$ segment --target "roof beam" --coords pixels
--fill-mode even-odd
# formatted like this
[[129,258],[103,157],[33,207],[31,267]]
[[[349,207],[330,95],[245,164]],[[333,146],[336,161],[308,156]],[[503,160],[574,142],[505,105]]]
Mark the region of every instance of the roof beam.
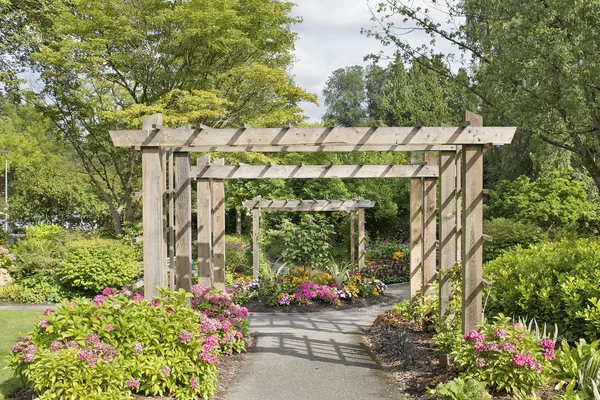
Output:
[[221,166],[210,164],[205,166],[200,165],[192,167],[191,175],[200,178],[231,179],[274,179],[281,178],[286,179],[291,178],[300,179],[323,178],[402,178],[409,177],[413,178],[438,177],[439,173],[438,168],[425,165],[294,165],[280,165],[258,166],[249,165]]
[[374,207],[375,202],[368,200],[249,200],[243,202],[244,207],[251,209],[260,209],[266,211],[346,211]]

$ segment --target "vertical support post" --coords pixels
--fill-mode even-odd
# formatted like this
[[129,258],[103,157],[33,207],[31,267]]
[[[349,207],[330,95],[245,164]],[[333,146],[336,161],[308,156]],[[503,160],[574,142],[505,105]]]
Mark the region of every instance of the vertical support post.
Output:
[[191,269],[192,263],[192,211],[191,196],[192,192],[191,187],[190,166],[191,158],[189,152],[174,152],[175,184],[175,236],[176,270],[175,272],[177,289],[182,288],[191,293],[192,281],[192,273]]
[[[148,299],[158,295],[157,287],[166,287],[166,258],[164,240],[164,211],[163,198],[164,170],[162,153],[160,147],[142,147],[142,172],[143,220],[143,245],[144,267],[144,295]],[[155,114],[144,119],[141,127],[146,130],[153,130],[152,124],[162,125],[162,114]]]
[[356,222],[355,219],[356,215],[355,211],[350,211],[350,261],[352,266],[356,266],[356,239],[355,226]]
[[[482,292],[483,288],[482,275],[482,256],[483,234],[482,230],[483,210],[483,144],[481,145],[464,145],[462,157],[462,196],[463,200],[462,209],[462,277],[463,296],[462,327],[464,334],[482,323]],[[470,122],[470,126],[483,126],[483,121],[481,117],[466,110],[465,121]],[[469,125],[463,129],[470,129]]]
[[168,166],[168,248],[169,270],[168,278],[169,282],[169,288],[174,291],[175,285],[175,214],[175,208],[174,199],[175,195],[174,190],[174,154],[173,149],[169,149],[167,154]]
[[358,211],[358,272],[362,271],[365,267],[365,246],[366,242],[365,235],[365,213],[364,208],[359,208]]
[[[439,291],[439,309],[440,321],[442,321],[447,312],[449,305],[449,300],[452,295],[453,291],[452,283],[444,273],[456,263],[457,259],[457,233],[456,229],[457,203],[456,168],[457,155],[456,151],[441,151],[439,157],[440,195],[440,211],[439,215],[440,233],[440,268]],[[443,353],[439,358],[440,366],[449,366],[449,356]]]
[[[197,179],[197,234],[198,256],[198,283],[208,287],[212,287],[213,278],[212,277],[212,203],[211,184],[209,179]],[[210,155],[205,155],[197,159],[197,165],[200,167],[210,163]]]
[[260,255],[259,240],[260,218],[261,212],[259,208],[256,208],[251,210],[252,214],[253,228],[252,232],[253,266],[253,278],[258,278],[259,274],[259,265]]
[[[437,178],[423,178],[423,208],[424,212],[423,219],[423,285],[422,289],[425,296],[429,296],[433,295],[431,288],[435,278],[436,273],[437,255],[436,242],[437,238],[436,229],[437,223],[436,219],[437,215]],[[425,154],[425,160],[427,165],[434,166],[437,164],[436,158],[429,154]]]
[[[423,286],[423,195],[423,183],[422,178],[411,178],[410,187],[410,258],[410,293],[411,299]],[[423,153],[413,153],[411,156],[411,164],[423,163]]]
[[[213,287],[221,290],[225,290],[225,210],[224,185],[224,180],[220,179],[213,179],[212,184],[213,236]],[[215,162],[224,166],[224,160],[222,159]]]
[[456,252],[457,262],[460,262],[462,259],[462,153],[462,146],[457,146],[456,157],[456,226]]

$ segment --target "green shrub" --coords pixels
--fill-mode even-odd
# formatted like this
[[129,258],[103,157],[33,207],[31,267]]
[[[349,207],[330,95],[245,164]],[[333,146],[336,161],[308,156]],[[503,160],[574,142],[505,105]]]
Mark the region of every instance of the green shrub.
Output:
[[365,263],[365,267],[361,272],[366,275],[375,277],[387,284],[402,282],[406,282],[409,280],[410,260],[410,248],[409,243],[401,240],[384,240],[378,237],[376,241],[371,242],[366,245]]
[[579,239],[544,243],[535,245],[528,249],[517,248],[508,251],[496,259],[484,265],[484,276],[492,282],[486,309],[486,313],[493,315],[501,313],[514,316],[534,317],[540,322],[558,325],[559,329],[569,341],[585,338],[590,341],[600,338],[600,323],[589,323],[600,314],[597,310],[598,284],[600,280],[600,241],[589,239]]
[[519,245],[524,248],[536,243],[543,242],[548,240],[548,235],[540,228],[535,225],[504,218],[495,218],[483,221],[483,231],[488,235],[492,236],[493,240],[484,242],[483,247],[483,261],[486,262],[493,260],[509,249]]
[[285,249],[282,254],[285,261],[288,262],[311,267],[318,267],[328,259],[332,249],[329,240],[333,227],[324,220],[318,220],[309,214],[303,215],[299,224],[297,225],[285,220],[285,225],[284,242]]
[[19,285],[13,284],[8,285],[0,286],[0,303],[7,302],[19,302],[21,298],[22,293],[22,289]]
[[124,289],[122,293],[108,288],[92,300],[80,300],[61,303],[55,312],[47,309],[46,316],[29,336],[12,348],[11,365],[15,370],[39,396],[40,400],[57,398],[104,399],[131,399],[133,394],[148,396],[172,396],[178,399],[208,398],[215,390],[217,372],[215,362],[223,353],[243,351],[247,311],[230,303],[225,312],[221,309],[228,299],[227,295],[206,292],[194,286],[195,294],[192,301],[198,310],[215,312],[210,317],[189,307],[188,298],[192,296],[184,291],[174,292],[162,290],[159,297],[150,302],[143,300],[143,296]]
[[242,236],[232,235],[226,235],[226,261],[227,271],[241,275],[252,275],[252,261],[250,257],[251,253],[251,247],[246,238]]
[[565,339],[562,341],[561,346],[556,353],[556,365],[555,378],[559,380],[558,388],[566,387],[566,394],[565,398],[574,399],[579,395],[581,399],[593,398],[593,387],[592,382],[600,385],[600,352],[599,347],[600,341],[596,341],[588,344],[585,340],[581,339],[571,348]]
[[99,292],[106,287],[114,287],[121,288],[126,284],[131,283],[141,270],[136,258],[135,250],[116,240],[102,239],[73,241],[66,246],[58,271],[58,278],[63,285],[89,294]]
[[25,231],[27,238],[43,240],[54,241],[64,241],[66,236],[67,232],[62,226],[57,225],[38,223],[38,224],[27,227]]
[[484,383],[479,382],[471,377],[466,377],[464,380],[459,377],[445,383],[441,383],[436,387],[435,392],[437,399],[444,400],[488,400],[492,399],[491,395],[488,392]]

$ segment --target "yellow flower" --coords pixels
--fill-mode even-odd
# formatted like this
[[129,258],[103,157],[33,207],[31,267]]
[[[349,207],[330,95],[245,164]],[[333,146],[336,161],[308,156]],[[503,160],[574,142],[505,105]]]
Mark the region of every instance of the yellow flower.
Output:
[[397,261],[404,256],[404,253],[400,252],[402,251],[398,251],[393,254],[393,259]]
[[374,287],[372,294],[375,296],[379,296],[379,293],[377,289],[375,288]]

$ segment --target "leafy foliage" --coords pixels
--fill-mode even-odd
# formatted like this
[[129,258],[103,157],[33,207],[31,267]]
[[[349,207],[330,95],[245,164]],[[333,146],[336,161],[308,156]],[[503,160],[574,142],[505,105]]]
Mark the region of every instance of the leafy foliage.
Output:
[[332,232],[332,226],[324,220],[319,220],[315,217],[309,214],[304,214],[301,218],[300,223],[296,225],[286,220],[284,227],[285,232],[283,237],[285,241],[285,248],[282,254],[284,261],[306,266],[315,267],[321,265],[327,260],[331,251],[331,246],[329,242],[330,236]]
[[445,383],[440,383],[435,390],[436,397],[441,400],[491,400],[492,398],[486,389],[486,385],[469,376],[464,379],[458,377]]
[[526,248],[533,244],[546,241],[548,240],[548,236],[542,229],[535,225],[505,218],[493,218],[490,220],[484,220],[483,225],[483,231],[488,235],[492,236],[493,240],[484,242],[483,247],[483,261],[488,262],[498,257],[508,250],[514,247],[519,246]]
[[58,271],[58,278],[62,284],[85,293],[97,293],[105,287],[117,287],[121,288],[132,281],[140,273],[140,267],[137,261],[134,249],[115,240],[105,239],[93,239],[89,240],[77,241],[67,244]]
[[592,382],[598,383],[598,375],[600,367],[600,353],[598,349],[600,341],[595,341],[591,343],[587,343],[584,339],[581,339],[571,348],[566,340],[562,340],[560,349],[556,354],[556,366],[555,377],[560,380],[559,387],[566,386],[566,390],[565,399],[569,399],[574,398],[579,395],[584,398],[593,398],[593,387]]
[[373,276],[387,284],[402,282],[407,282],[409,279],[410,257],[410,248],[407,242],[401,240],[395,241],[391,241],[377,237],[376,241],[371,242],[366,245],[365,260],[365,268],[362,272],[366,275]]
[[246,238],[242,236],[230,235],[226,235],[226,255],[225,257],[227,270],[237,274],[246,275],[251,274],[252,261],[251,256],[251,247]]
[[509,251],[484,266],[484,276],[494,284],[490,290],[486,311],[491,315],[502,313],[507,315],[536,317],[537,321],[558,325],[560,331],[570,340],[584,338],[595,341],[600,335],[599,325],[593,322],[597,316],[597,284],[600,279],[600,272],[597,267],[600,262],[600,242],[594,239],[579,239],[544,243],[535,245],[528,249],[517,248]]
[[[131,398],[133,393],[144,395],[171,395],[181,399],[207,398],[214,392],[217,372],[214,363],[221,354],[244,349],[243,337],[246,311],[234,305],[226,306],[228,297],[207,296],[203,288],[196,287],[195,304],[200,311],[221,311],[209,317],[190,308],[186,299],[191,296],[182,291],[176,292],[162,290],[160,296],[151,302],[143,301],[143,296],[126,291],[120,292],[106,288],[94,301],[80,300],[60,304],[55,312],[47,309],[45,319],[41,321],[32,333],[12,348],[11,364],[17,374],[25,379],[41,399],[62,398],[112,399]],[[223,311],[222,306],[231,307]]]

